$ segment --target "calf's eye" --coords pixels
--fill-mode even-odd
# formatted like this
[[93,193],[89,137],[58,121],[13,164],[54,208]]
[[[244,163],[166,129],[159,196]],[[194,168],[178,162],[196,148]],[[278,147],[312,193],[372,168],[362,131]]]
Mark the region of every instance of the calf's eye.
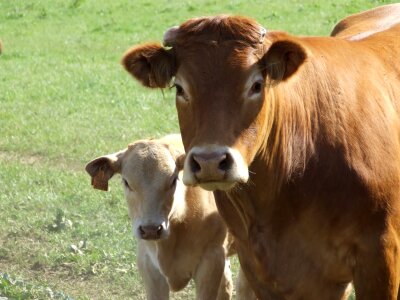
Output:
[[124,179],[122,179],[122,181],[125,187],[130,190],[132,191],[132,190],[129,185],[127,181]]

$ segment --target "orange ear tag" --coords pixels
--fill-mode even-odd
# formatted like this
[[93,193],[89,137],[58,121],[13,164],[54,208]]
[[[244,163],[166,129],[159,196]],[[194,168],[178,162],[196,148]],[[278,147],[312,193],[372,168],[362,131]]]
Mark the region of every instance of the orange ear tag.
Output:
[[93,178],[92,176],[92,181],[91,183],[93,187],[93,188],[105,191],[108,191],[108,180],[106,176],[104,171],[101,168]]

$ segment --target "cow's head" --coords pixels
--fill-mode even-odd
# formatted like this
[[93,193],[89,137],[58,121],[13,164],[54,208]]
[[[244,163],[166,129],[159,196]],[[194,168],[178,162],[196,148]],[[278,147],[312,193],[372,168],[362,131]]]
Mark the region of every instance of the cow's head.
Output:
[[303,47],[293,38],[284,33],[269,33],[254,21],[243,17],[216,16],[218,17],[193,19],[167,31],[164,36],[164,48],[159,44],[145,44],[134,47],[127,51],[122,61],[127,71],[147,87],[166,87],[172,80],[176,90],[176,102],[181,132],[187,155],[184,167],[184,183],[188,185],[199,185],[208,190],[222,189],[227,191],[237,183],[247,183],[249,176],[248,167],[260,150],[263,143],[267,143],[268,133],[273,126],[272,115],[276,113],[276,109],[271,88],[277,82],[285,81],[293,75],[306,58],[306,53]]
[[92,176],[92,185],[96,188],[104,190],[108,190],[108,180],[116,173],[120,173],[122,178],[122,184],[124,189],[129,211],[129,215],[132,220],[133,233],[137,238],[154,240],[168,237],[170,229],[169,226],[171,218],[176,217],[184,196],[184,187],[182,183],[178,183],[178,172],[184,166],[180,162],[183,153],[177,149],[165,144],[154,141],[139,141],[132,144],[126,149],[122,151],[97,158],[87,164],[86,171]]

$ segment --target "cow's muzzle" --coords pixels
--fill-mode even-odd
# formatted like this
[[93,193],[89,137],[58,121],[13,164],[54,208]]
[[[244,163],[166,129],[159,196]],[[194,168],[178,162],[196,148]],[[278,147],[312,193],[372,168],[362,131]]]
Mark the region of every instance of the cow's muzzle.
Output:
[[201,147],[194,147],[188,154],[186,158],[184,170],[183,182],[187,185],[193,186],[198,185],[207,190],[214,190],[219,189],[226,190],[231,188],[234,184],[247,182],[248,178],[248,170],[239,152],[231,148],[211,145],[213,146]]

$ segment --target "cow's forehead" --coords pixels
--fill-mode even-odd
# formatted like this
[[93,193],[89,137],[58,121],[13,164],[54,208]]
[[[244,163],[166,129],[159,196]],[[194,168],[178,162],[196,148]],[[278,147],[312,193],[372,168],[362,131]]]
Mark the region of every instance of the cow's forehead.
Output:
[[164,41],[167,46],[171,46],[175,55],[177,71],[176,73],[177,77],[184,76],[187,81],[193,80],[198,85],[205,87],[204,83],[210,83],[221,84],[220,80],[224,79],[223,83],[231,82],[233,84],[237,84],[245,79],[251,72],[251,68],[262,55],[264,51],[264,43],[266,34],[266,30],[254,20],[240,16],[219,15],[211,17],[202,17],[188,20],[179,26],[174,27],[166,32]]
[[263,46],[253,47],[241,42],[235,41],[225,41],[220,43],[209,41],[204,42],[200,42],[185,46],[177,46],[175,49],[178,63],[196,60],[211,61],[216,60],[221,63],[228,64],[233,66],[237,65],[241,65],[246,62],[247,58],[253,56],[257,56]]
[[176,77],[183,77],[187,80],[193,80],[197,83],[211,81],[217,82],[219,80],[243,81],[253,70],[258,68],[259,53],[258,49],[235,43],[228,43],[223,45],[213,45],[209,46],[205,44],[182,48],[176,50],[178,67]]

